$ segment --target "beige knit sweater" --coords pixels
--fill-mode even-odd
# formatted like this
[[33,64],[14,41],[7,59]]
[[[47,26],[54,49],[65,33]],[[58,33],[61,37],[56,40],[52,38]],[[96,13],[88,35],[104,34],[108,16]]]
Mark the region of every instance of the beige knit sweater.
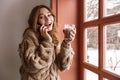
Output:
[[71,45],[67,44],[63,41],[60,47],[61,48],[57,48],[53,43],[46,41],[39,42],[38,38],[37,37],[34,32],[30,29],[26,30],[23,36],[23,39],[19,46],[19,53],[21,61],[20,73],[21,75],[21,80],[61,80],[58,74],[58,70],[61,70],[62,71],[70,68],[72,62],[73,56],[74,53],[72,47],[71,49]]

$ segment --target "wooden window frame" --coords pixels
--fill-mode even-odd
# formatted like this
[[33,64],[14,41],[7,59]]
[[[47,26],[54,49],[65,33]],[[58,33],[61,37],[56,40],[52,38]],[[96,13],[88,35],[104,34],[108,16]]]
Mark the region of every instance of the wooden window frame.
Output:
[[[105,42],[104,35],[105,35],[104,26],[109,24],[116,23],[120,22],[120,14],[111,16],[103,17],[104,13],[103,15],[103,5],[104,7],[103,2],[105,0],[99,0],[99,14],[98,19],[91,21],[85,22],[84,18],[85,12],[84,14],[85,10],[84,12],[85,8],[84,7],[85,0],[77,0],[78,3],[77,6],[78,13],[77,14],[78,17],[77,22],[78,27],[77,29],[77,33],[78,37],[77,35],[78,40],[77,38],[78,44],[78,53],[79,57],[78,62],[79,63],[78,68],[79,69],[78,74],[79,75],[78,78],[79,76],[78,80],[86,80],[85,77],[85,73],[84,69],[87,69],[99,75],[99,80],[103,80],[103,77],[108,79],[111,80],[120,80],[120,76],[108,71],[104,69],[103,68],[104,62],[104,58],[103,58],[105,51],[105,44],[104,40]],[[85,37],[86,32],[85,29],[90,27],[92,26],[98,26],[98,32],[99,30],[98,34],[99,32],[98,36],[99,35],[98,39],[99,37],[99,49],[98,47],[99,51],[99,63],[98,67],[95,66],[86,62],[85,61],[86,45],[86,35]],[[58,9],[57,11],[58,7],[57,9],[58,5],[58,0],[51,0],[51,3],[55,3],[53,4],[55,5],[51,4],[51,7],[56,15],[57,19],[56,19],[58,23]]]
[[[105,33],[104,28],[105,25],[115,23],[120,22],[120,14],[115,15],[111,16],[103,17],[103,10],[104,4],[103,6],[104,1],[103,3],[104,0],[99,0],[98,5],[99,3],[99,14],[98,12],[99,16],[98,19],[90,21],[86,22],[88,21],[85,22],[85,17],[84,19],[85,13],[85,9],[84,5],[85,7],[84,3],[85,5],[85,0],[81,0],[77,2],[79,2],[78,8],[80,12],[79,11],[80,17],[79,15],[80,19],[78,20],[79,22],[77,23],[80,23],[80,30],[79,28],[80,33],[79,31],[80,36],[79,40],[80,42],[79,47],[81,51],[80,52],[80,60],[79,58],[80,64],[80,73],[82,73],[81,77],[80,75],[81,79],[81,80],[85,80],[85,73],[84,69],[87,69],[97,74],[98,74],[99,78],[99,80],[105,80],[102,78],[106,78],[110,80],[120,80],[120,76],[108,71],[104,69],[103,70],[104,62],[104,58],[103,58],[105,51],[105,41],[104,37]],[[99,42],[98,44],[99,46],[98,51],[99,49],[98,55],[99,53],[99,63],[98,67],[95,66],[86,62],[85,61],[85,56],[86,50],[85,52],[86,44],[85,29],[90,27],[93,26],[98,26],[98,37]]]

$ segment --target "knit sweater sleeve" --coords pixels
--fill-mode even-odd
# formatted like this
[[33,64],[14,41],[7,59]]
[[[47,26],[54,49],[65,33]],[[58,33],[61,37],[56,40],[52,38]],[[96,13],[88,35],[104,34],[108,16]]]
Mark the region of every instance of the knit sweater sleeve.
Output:
[[22,61],[22,65],[23,65],[26,71],[34,73],[32,72],[36,72],[41,69],[42,70],[47,70],[51,64],[52,62],[52,58],[54,49],[54,45],[50,42],[44,41],[39,44],[35,41],[36,39],[33,33],[32,35],[25,34],[25,36],[21,44],[20,45],[19,50],[20,48],[20,57]]
[[61,71],[65,70],[69,70],[72,64],[74,52],[71,46],[71,44],[68,44],[63,41],[60,48],[60,51],[57,57],[57,61],[56,61],[58,66]]

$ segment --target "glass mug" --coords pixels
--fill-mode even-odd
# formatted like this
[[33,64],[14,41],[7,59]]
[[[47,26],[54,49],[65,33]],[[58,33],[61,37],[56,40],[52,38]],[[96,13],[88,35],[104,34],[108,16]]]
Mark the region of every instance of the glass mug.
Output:
[[64,27],[64,29],[75,29],[75,25],[73,24],[65,24]]
[[[67,31],[67,34],[70,34],[70,32],[68,32],[75,29],[75,25],[73,24],[65,24],[64,26],[65,34]],[[72,41],[72,38],[71,40],[70,35],[65,35],[65,39],[63,40],[70,42],[68,41]]]

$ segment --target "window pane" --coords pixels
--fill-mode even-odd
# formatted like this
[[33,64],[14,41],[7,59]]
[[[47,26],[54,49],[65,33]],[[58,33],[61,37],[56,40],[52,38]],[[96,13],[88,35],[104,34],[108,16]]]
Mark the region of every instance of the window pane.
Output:
[[96,66],[98,66],[98,27],[90,27],[92,28],[87,28],[86,30],[87,36],[86,40],[87,38],[87,51],[86,58],[86,62],[90,63]]
[[114,24],[106,25],[105,29],[106,27],[106,55],[105,53],[106,57],[105,61],[106,59],[105,63],[106,61],[105,69],[117,74],[120,74],[120,23],[116,23],[118,24]]
[[120,13],[120,0],[105,0],[105,16],[108,16],[118,14]]
[[110,80],[106,78],[105,78],[102,80]]
[[90,21],[91,20],[98,19],[98,0],[85,0],[85,13],[86,11],[85,17],[85,21]]
[[98,78],[98,74],[95,73],[87,69],[85,69],[85,75],[86,73],[85,80],[100,80]]

